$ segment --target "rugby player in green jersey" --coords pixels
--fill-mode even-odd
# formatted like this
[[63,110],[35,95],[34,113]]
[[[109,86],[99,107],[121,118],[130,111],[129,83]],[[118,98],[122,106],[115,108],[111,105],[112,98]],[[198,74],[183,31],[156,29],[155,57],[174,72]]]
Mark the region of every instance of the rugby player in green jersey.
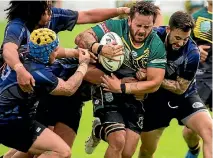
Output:
[[[102,79],[104,83],[100,84],[103,86],[93,86],[92,90],[94,109],[94,116],[99,118],[101,121],[94,121],[92,135],[86,143],[86,152],[90,154],[101,139],[107,141],[109,145],[104,156],[107,158],[120,158],[124,149],[127,148],[132,150],[128,152],[134,153],[139,137],[143,127],[143,119],[144,112],[142,100],[137,100],[134,96],[143,93],[151,93],[157,90],[161,84],[165,74],[166,54],[164,44],[153,29],[153,27],[157,14],[157,7],[149,2],[138,1],[130,10],[130,15],[128,19],[116,20],[110,19],[82,33],[76,37],[76,44],[81,47],[89,49],[95,54],[107,51],[109,48],[113,51],[118,50],[117,46],[101,45],[98,43],[104,35],[106,33],[111,31],[117,33],[122,39],[125,45],[124,52],[125,58],[123,64],[120,69],[114,72],[111,76],[105,75]],[[144,81],[129,83],[121,83],[122,79],[128,77],[136,77],[136,72],[141,69],[145,69],[147,73],[147,79]],[[131,148],[128,146],[134,146],[135,148]]]

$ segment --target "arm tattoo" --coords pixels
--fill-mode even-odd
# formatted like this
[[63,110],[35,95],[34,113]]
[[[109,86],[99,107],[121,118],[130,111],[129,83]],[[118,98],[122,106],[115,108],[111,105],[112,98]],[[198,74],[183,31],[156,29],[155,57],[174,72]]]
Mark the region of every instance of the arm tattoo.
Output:
[[70,96],[74,94],[77,90],[81,84],[83,79],[83,74],[81,72],[77,71],[78,72],[74,72],[76,73],[70,77],[67,81],[63,81],[62,79],[59,79],[59,82],[57,86],[50,94],[55,95]]
[[92,44],[96,41],[98,41],[98,38],[95,33],[91,28],[90,30],[88,30],[82,33],[77,36],[75,42],[79,47],[87,49],[90,49]]
[[126,89],[126,93],[129,94],[133,93],[132,92],[132,90],[136,91],[134,90],[139,91],[138,84],[139,83],[130,83],[129,88]]
[[75,74],[71,76],[67,81],[68,85],[69,85],[71,86],[67,88],[71,89],[71,95],[75,93],[80,86],[83,80],[83,74],[81,72],[77,71],[74,73]]
[[184,79],[180,77],[177,77],[177,81],[172,80],[168,79],[164,79],[162,83],[162,86],[163,88],[168,90],[176,94],[180,94],[179,95],[184,93],[186,91],[190,84],[190,81]]

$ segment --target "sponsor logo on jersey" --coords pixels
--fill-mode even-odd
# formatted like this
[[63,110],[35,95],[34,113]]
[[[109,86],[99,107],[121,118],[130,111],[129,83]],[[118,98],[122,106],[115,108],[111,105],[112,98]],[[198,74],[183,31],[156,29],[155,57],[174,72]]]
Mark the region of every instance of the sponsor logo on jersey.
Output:
[[111,31],[107,28],[106,23],[107,22],[102,22],[104,23],[99,24],[100,29],[101,28],[104,33],[104,34],[108,32],[109,32]]
[[101,102],[97,99],[97,100],[94,101],[94,104],[97,105]]
[[143,122],[144,118],[142,116],[140,117],[139,118],[139,119],[137,123],[140,128],[142,129],[143,127]]
[[107,102],[112,102],[114,98],[113,97],[112,93],[110,92],[106,92],[108,93],[104,93],[104,96]]
[[200,108],[204,106],[204,104],[200,102],[197,102],[193,103],[192,107],[195,108]]

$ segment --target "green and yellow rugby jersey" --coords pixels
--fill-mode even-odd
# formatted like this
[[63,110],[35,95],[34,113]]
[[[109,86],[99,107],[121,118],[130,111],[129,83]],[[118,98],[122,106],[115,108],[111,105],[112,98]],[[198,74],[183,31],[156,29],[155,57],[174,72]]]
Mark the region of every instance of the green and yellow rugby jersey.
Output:
[[193,40],[198,44],[196,45],[207,45],[211,47],[205,51],[209,52],[208,53],[208,56],[205,62],[199,64],[199,68],[202,72],[204,69],[204,72],[208,73],[212,73],[212,43],[213,45],[212,38],[212,26],[213,22],[212,17],[212,12],[209,12],[206,7],[204,7],[192,15],[195,20],[195,27],[193,31],[192,36]]
[[212,22],[213,24],[212,16],[212,12],[208,12],[207,8],[205,8],[207,7],[203,8],[199,10],[192,15],[196,23],[195,22],[195,27],[193,31],[194,40],[198,43],[196,44],[200,44],[201,39],[202,41],[203,39],[203,42],[201,44],[204,44],[204,41],[209,42],[209,43],[213,44],[212,39]]
[[98,38],[98,41],[100,41],[104,34],[108,32],[114,32],[118,34],[121,38],[125,46],[125,58],[123,64],[120,69],[116,71],[116,72],[118,76],[118,72],[122,77],[126,77],[135,76],[135,72],[140,68],[144,68],[145,69],[148,67],[160,68],[165,69],[166,59],[166,52],[165,47],[163,43],[154,30],[151,33],[140,47],[135,47],[132,43],[130,38],[129,37],[129,28],[127,19],[115,20],[110,19],[92,28],[93,30],[96,34]]

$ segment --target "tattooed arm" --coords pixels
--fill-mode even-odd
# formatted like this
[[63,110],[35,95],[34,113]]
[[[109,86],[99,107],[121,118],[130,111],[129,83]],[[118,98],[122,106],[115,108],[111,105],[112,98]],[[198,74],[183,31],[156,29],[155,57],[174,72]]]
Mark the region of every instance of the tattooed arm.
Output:
[[[82,48],[86,49],[90,49],[91,51],[91,47],[94,42],[98,42],[98,38],[95,33],[92,29],[89,29],[83,32],[78,35],[77,36],[75,39],[75,44]],[[94,52],[95,54],[97,53],[95,52]]]
[[74,94],[77,90],[81,84],[84,77],[87,71],[89,62],[90,62],[90,56],[88,52],[89,51],[81,50],[81,52],[79,54],[79,60],[80,64],[78,68],[74,74],[66,81],[63,80],[59,78],[58,80],[58,84],[57,87],[49,94],[55,95],[59,95],[70,96]]
[[[92,29],[89,29],[81,33],[77,36],[75,40],[75,44],[79,46],[81,48],[88,49],[95,54],[97,54],[98,49],[100,45],[98,42],[98,38],[96,34]],[[123,46],[119,45],[115,45],[109,44],[108,45],[104,45],[102,49],[101,50],[100,54],[106,57],[111,59],[115,56],[123,54],[122,49],[123,51]]]
[[147,80],[145,81],[141,81],[133,83],[126,83],[126,93],[131,94],[136,94],[136,95],[144,93],[152,93],[158,90],[163,80],[165,72],[165,70],[160,68],[147,68]]
[[176,94],[179,94],[180,95],[184,93],[188,88],[191,82],[187,80],[180,77],[177,77],[177,81],[172,80],[168,79],[164,79],[161,86],[165,89],[166,89]]
[[[165,72],[165,70],[160,68],[147,68],[147,79],[146,81],[142,81],[131,83],[125,83],[126,91],[124,91],[128,94],[130,94],[139,95],[145,93],[152,93],[158,90],[163,80]],[[104,87],[104,90],[113,92],[114,93],[121,93],[121,80],[119,80],[116,76],[112,75],[111,77],[104,75],[106,76],[102,77],[103,82],[102,86]]]

